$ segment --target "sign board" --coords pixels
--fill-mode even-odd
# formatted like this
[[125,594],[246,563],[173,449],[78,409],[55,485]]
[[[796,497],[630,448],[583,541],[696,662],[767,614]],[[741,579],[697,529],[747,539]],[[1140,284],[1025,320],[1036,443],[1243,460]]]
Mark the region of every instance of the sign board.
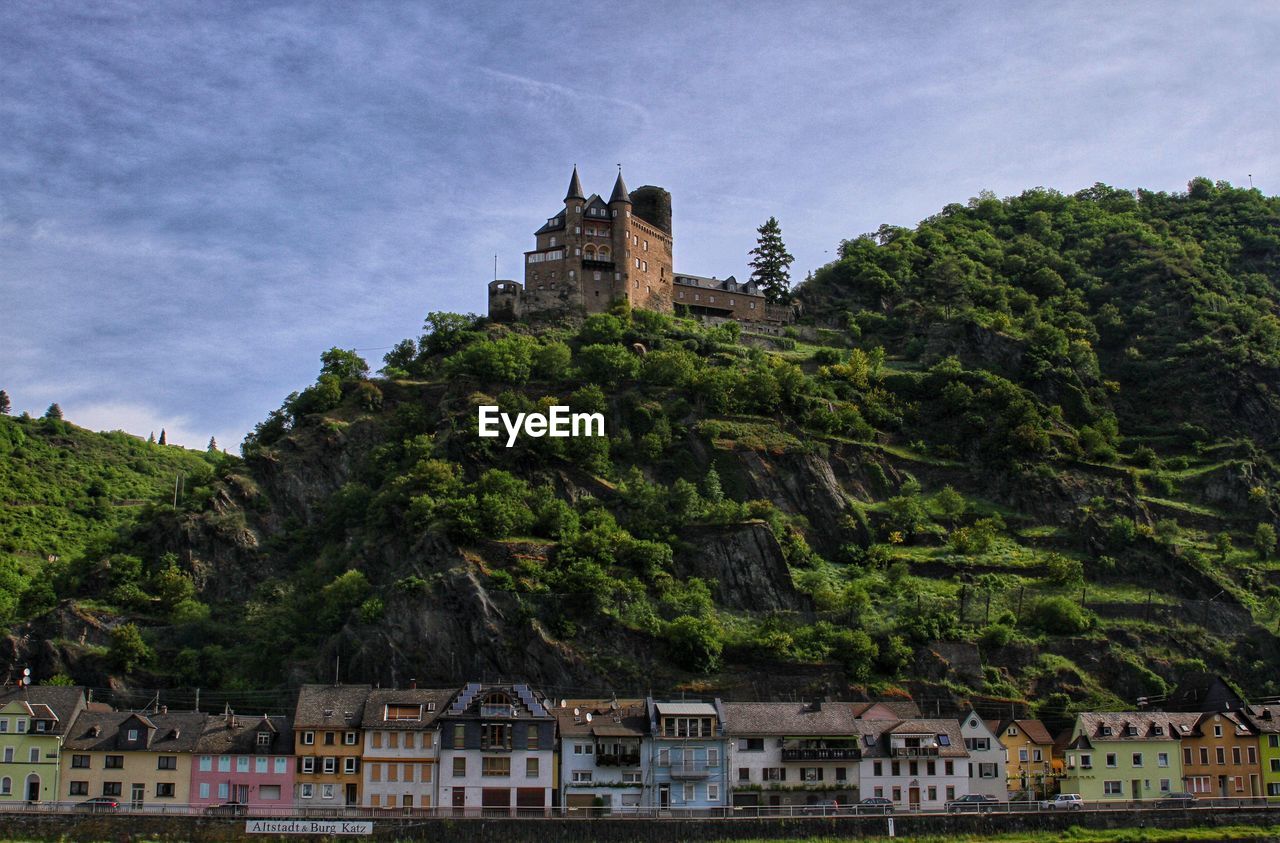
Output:
[[246,821],[245,831],[249,834],[304,835],[372,835],[374,822],[370,821],[325,820],[269,819],[251,819]]

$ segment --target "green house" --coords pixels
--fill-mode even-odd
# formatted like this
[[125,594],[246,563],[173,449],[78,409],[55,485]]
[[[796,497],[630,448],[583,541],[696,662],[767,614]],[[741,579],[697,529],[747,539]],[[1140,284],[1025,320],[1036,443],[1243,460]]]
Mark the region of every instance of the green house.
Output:
[[47,686],[4,688],[0,695],[0,803],[53,801],[58,798],[60,752],[63,740],[73,720],[85,707],[83,688]]
[[1280,706],[1270,705],[1266,706],[1250,705],[1245,708],[1244,712],[1258,733],[1259,747],[1259,756],[1264,793],[1269,803],[1280,803]]
[[1170,792],[1183,790],[1181,736],[1194,730],[1199,714],[1168,712],[1113,712],[1078,714],[1066,752],[1061,793],[1079,793],[1087,805],[1110,802],[1134,802],[1162,798]]

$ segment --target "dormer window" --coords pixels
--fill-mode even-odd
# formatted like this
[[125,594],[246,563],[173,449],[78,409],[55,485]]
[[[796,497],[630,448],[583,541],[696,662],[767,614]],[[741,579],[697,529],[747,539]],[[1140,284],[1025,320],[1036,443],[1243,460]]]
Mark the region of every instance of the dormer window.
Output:
[[1126,736],[1137,736],[1138,732],[1138,728],[1134,725],[1130,725],[1126,727]]
[[130,742],[134,742],[138,740],[138,729],[130,729],[127,733],[127,740]]
[[1111,736],[1113,732],[1112,727],[1105,725],[1101,727],[1100,732],[1103,736]]
[[1153,726],[1153,733],[1156,735],[1164,735],[1164,727],[1159,725]]
[[264,731],[259,731],[256,736],[256,743],[258,747],[269,747],[271,743],[271,736],[270,732]]

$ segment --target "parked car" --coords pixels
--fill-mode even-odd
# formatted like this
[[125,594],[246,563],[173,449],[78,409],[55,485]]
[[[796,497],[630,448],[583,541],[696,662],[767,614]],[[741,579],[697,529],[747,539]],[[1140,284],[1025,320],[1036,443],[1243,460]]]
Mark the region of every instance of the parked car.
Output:
[[118,800],[112,797],[95,797],[75,805],[75,810],[80,811],[96,813],[103,812],[116,812],[120,810],[120,804]]
[[809,804],[803,807],[804,813],[810,814],[827,815],[833,815],[841,812],[841,807],[837,800],[824,800]]
[[1156,807],[1161,808],[1182,808],[1195,807],[1197,798],[1194,794],[1187,792],[1170,792],[1163,798],[1158,801]]
[[247,812],[247,805],[243,803],[228,802],[206,808],[204,812],[206,815],[225,816],[244,816]]
[[998,801],[995,797],[984,794],[970,794],[945,803],[945,810],[949,813],[974,812],[989,812],[993,810]]
[[857,812],[861,814],[892,814],[894,811],[894,803],[889,799],[885,797],[870,797],[862,800],[858,803]]
[[1043,800],[1039,803],[1039,807],[1043,810],[1081,810],[1084,804],[1082,798],[1079,794],[1068,793],[1064,794],[1059,794],[1052,799],[1048,800]]

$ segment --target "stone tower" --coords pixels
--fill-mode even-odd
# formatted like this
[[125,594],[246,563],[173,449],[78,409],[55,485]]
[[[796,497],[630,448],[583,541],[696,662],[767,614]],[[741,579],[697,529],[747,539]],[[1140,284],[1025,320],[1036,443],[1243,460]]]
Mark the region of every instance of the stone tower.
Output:
[[[503,317],[603,312],[622,299],[633,307],[671,313],[674,283],[670,193],[660,187],[646,186],[629,193],[620,171],[607,203],[597,194],[585,195],[575,166],[564,201],[564,207],[535,232],[535,248],[525,253],[525,275],[523,292],[511,281],[501,288],[491,287],[491,313]],[[495,293],[502,297],[500,304],[493,301]]]

